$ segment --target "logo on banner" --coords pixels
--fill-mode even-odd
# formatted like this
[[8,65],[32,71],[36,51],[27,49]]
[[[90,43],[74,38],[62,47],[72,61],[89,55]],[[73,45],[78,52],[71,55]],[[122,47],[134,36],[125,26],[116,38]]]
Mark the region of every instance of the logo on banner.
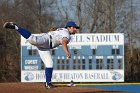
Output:
[[113,76],[112,74],[112,79],[114,80],[118,80],[122,79],[123,75],[116,71],[112,72]]
[[34,79],[34,75],[30,72],[26,72],[28,73],[24,73],[25,77],[25,80],[28,81],[32,81]]

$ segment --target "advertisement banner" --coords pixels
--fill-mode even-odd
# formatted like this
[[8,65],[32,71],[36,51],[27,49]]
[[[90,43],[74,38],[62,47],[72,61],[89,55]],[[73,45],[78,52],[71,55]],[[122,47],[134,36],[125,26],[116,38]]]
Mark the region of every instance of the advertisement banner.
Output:
[[[124,75],[122,70],[103,70],[105,71],[98,70],[100,71],[96,70],[93,71],[89,70],[84,71],[78,70],[70,70],[66,71],[68,70],[59,71],[55,70],[53,73],[52,82],[70,82],[71,80],[75,82],[123,82],[124,80]],[[22,74],[22,82],[45,82],[45,74],[43,70],[41,71],[24,71],[20,74]]]

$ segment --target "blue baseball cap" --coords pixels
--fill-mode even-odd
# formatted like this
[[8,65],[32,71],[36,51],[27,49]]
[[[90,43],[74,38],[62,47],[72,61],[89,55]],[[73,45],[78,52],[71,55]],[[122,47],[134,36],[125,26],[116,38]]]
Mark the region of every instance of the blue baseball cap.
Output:
[[65,27],[65,28],[69,27],[73,27],[77,29],[81,28],[80,27],[76,25],[76,23],[72,21],[71,21],[67,23]]

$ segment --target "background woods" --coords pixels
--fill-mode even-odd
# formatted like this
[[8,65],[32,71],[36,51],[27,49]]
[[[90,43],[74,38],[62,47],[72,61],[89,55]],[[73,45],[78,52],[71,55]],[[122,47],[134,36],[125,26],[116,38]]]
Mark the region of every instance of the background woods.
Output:
[[33,33],[38,34],[36,33],[46,32],[51,27],[64,27],[65,23],[70,20],[76,20],[76,21],[81,27],[79,31],[77,32],[82,33],[124,33],[125,37],[125,61],[124,59],[125,65],[125,82],[135,82],[139,81],[140,75],[139,69],[140,65],[140,48],[139,50],[140,42],[140,26],[139,11],[140,7],[138,5],[140,2],[139,0],[84,0],[0,0],[0,56],[0,82],[19,82],[20,80],[20,37],[16,32],[11,30],[7,31],[2,27],[5,21],[12,21],[28,29]]

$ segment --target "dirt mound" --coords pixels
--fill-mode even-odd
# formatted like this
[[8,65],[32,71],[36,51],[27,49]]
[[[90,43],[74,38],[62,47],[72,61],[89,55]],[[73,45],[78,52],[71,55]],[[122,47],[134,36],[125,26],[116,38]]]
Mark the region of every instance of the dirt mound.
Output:
[[128,93],[128,92],[112,91],[102,90],[104,89],[89,88],[73,87],[59,87],[52,89],[45,89],[44,84],[42,83],[0,83],[0,93]]

